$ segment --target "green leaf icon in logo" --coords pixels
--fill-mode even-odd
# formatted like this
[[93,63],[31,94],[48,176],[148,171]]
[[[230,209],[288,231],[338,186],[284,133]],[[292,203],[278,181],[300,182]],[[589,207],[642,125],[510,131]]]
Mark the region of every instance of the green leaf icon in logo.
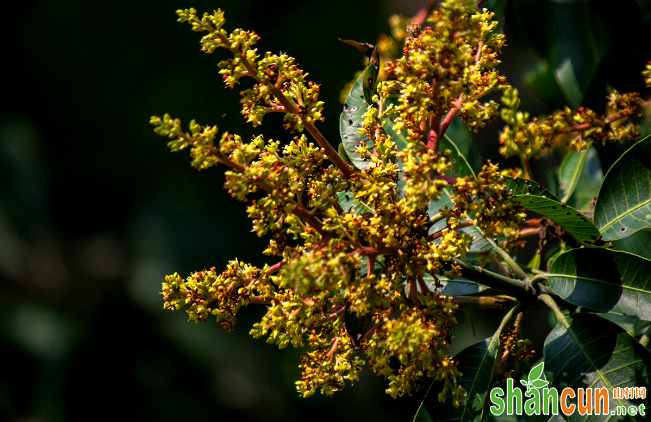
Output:
[[528,375],[528,381],[523,380],[519,381],[528,388],[525,394],[530,392],[531,388],[542,388],[548,385],[548,381],[544,380],[543,376],[544,366],[544,362],[540,363],[531,369]]

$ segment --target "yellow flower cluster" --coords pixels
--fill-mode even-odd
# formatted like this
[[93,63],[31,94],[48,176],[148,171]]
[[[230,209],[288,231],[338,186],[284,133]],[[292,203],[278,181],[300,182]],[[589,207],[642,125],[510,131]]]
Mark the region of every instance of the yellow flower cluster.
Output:
[[[237,135],[225,133],[218,137],[218,128],[190,122],[189,132],[183,130],[179,119],[152,117],[156,133],[172,139],[168,144],[174,152],[190,147],[193,167],[204,169],[219,163],[227,166],[225,187],[235,199],[248,202],[250,194],[257,193],[247,209],[255,234],[272,237],[265,253],[279,261],[262,269],[233,260],[221,275],[213,269],[192,274],[186,280],[175,274],[167,277],[163,287],[166,308],[176,311],[186,306],[190,319],[200,323],[212,313],[227,331],[232,329],[239,309],[252,303],[267,305],[266,315],[251,330],[251,334],[281,347],[309,347],[300,364],[304,372],[296,387],[304,397],[318,390],[327,395],[344,388],[345,380],[355,381],[367,355],[369,367],[389,380],[387,393],[395,397],[413,392],[425,385],[424,377],[441,380],[457,405],[463,398],[463,391],[453,380],[460,375],[455,362],[444,355],[450,340],[456,305],[425,282],[425,276],[454,278],[462,275],[457,259],[465,257],[475,239],[459,229],[474,224],[488,237],[510,237],[524,217],[518,205],[513,203],[504,179],[494,165],[486,165],[476,179],[450,177],[453,164],[450,151],[439,152],[437,145],[454,116],[461,116],[469,128],[478,129],[497,114],[496,103],[479,101],[485,94],[506,88],[505,80],[496,72],[497,52],[504,43],[503,36],[492,33],[496,25],[490,12],[478,10],[475,0],[448,0],[421,26],[405,27],[404,57],[386,66],[386,77],[358,126],[369,142],[360,142],[355,152],[366,164],[357,170],[338,156],[313,124],[323,119],[322,104],[318,99],[319,86],[305,80],[306,74],[296,66],[294,58],[268,53],[261,59],[254,47],[259,38],[253,31],[236,30],[229,35],[223,28],[225,15],[220,11],[199,18],[194,8],[177,12],[180,21],[190,23],[194,31],[205,32],[201,48],[209,54],[219,47],[230,50],[234,57],[219,64],[226,85],[233,88],[243,76],[254,78],[255,86],[242,92],[242,113],[255,128],[269,112],[285,113],[285,127],[291,131],[307,131],[316,144],[301,134],[285,144],[258,136],[247,142]],[[429,208],[445,194],[451,198],[450,206],[431,216]],[[393,131],[406,130],[408,139],[391,139],[387,122],[394,120]],[[430,233],[433,223],[445,220],[442,229]]]

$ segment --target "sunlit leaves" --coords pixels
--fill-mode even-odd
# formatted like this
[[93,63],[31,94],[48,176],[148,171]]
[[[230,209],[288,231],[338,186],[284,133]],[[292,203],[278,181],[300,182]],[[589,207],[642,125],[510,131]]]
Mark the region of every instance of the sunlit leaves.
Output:
[[597,246],[601,245],[600,240],[600,234],[598,230],[589,218],[575,209],[563,203],[558,202],[548,198],[532,195],[518,195],[513,197],[514,200],[521,201],[522,206],[527,209],[535,212],[551,220],[576,239],[583,244]]
[[573,304],[600,311],[630,316],[646,320],[651,320],[651,261],[646,260],[624,252],[608,251],[603,249],[575,249],[566,252],[557,258],[547,276],[550,287],[564,299]]
[[624,238],[640,229],[651,227],[651,137],[647,137],[633,146],[623,155],[619,159],[608,172],[601,187],[595,209],[595,223],[601,232],[605,240],[614,240]]
[[[633,387],[650,385],[651,353],[634,340],[630,335],[613,323],[595,315],[583,314],[584,315],[564,316],[546,339],[544,348],[545,364],[545,374],[551,385],[559,390],[569,386],[575,390],[579,388],[605,388],[612,392],[614,387]],[[632,404],[629,400],[613,399],[610,406]],[[576,414],[574,420],[592,420],[590,415],[580,416]]]

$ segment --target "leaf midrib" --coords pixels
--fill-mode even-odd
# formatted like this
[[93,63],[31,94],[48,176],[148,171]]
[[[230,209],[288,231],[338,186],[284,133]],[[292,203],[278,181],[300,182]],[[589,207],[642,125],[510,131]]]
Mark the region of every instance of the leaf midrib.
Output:
[[646,205],[651,203],[651,199],[648,200],[632,208],[630,208],[626,211],[618,216],[607,224],[603,226],[601,230],[602,232],[612,225],[616,222],[622,219],[627,215]]
[[620,287],[639,292],[644,293],[650,293],[651,290],[644,290],[632,287],[629,285],[621,284],[617,284],[612,282],[604,281],[606,280],[595,279],[587,277],[582,277],[570,275],[554,274],[548,273],[546,277],[553,277],[574,279],[579,280],[584,280],[604,284]]
[[[572,324],[568,325],[562,324],[566,327],[566,331],[570,334],[572,338],[579,347],[581,351],[589,362],[592,367],[599,377],[604,383],[611,392],[614,387],[608,381],[603,374],[601,370],[597,368],[596,364],[591,358],[585,350],[582,343],[578,341],[578,339],[575,335],[572,329]],[[624,405],[624,402],[619,399],[615,399],[620,405]],[[565,318],[564,321],[567,324],[567,320]],[[573,322],[575,321],[573,318]]]

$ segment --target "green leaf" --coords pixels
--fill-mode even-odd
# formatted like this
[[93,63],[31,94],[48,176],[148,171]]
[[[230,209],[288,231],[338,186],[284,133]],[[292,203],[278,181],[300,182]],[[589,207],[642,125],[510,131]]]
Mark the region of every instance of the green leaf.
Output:
[[537,213],[551,220],[563,228],[566,232],[574,237],[579,242],[586,245],[595,246],[600,246],[604,243],[600,241],[601,234],[592,221],[586,216],[575,209],[565,204],[544,197],[532,195],[517,195],[512,198],[521,202],[522,206],[527,209]]
[[530,89],[541,99],[546,103],[555,107],[558,107],[566,103],[566,99],[565,94],[559,83],[555,70],[544,58],[524,74],[525,82]]
[[643,259],[629,253],[592,248],[590,249],[574,249],[566,252],[556,259],[547,277],[549,285],[556,293],[568,302],[600,311],[630,316],[646,320],[651,320],[651,261]]
[[623,238],[643,228],[651,228],[651,137],[648,136],[633,146],[618,159],[608,172],[600,189],[594,213],[595,223],[601,232],[605,240],[614,240]]
[[604,313],[597,313],[595,314],[610,321],[618,325],[630,335],[638,340],[644,334],[651,324],[651,322],[642,320],[635,318],[621,315]]
[[[383,128],[387,135],[391,136],[392,140],[397,146],[398,152],[403,151],[407,147],[409,142],[407,140],[405,130],[400,133],[393,129],[394,121],[393,119],[387,119],[384,124]],[[399,106],[398,95],[393,95],[385,98],[385,106],[387,107],[392,104],[395,106]]]
[[555,73],[557,79],[566,99],[572,108],[575,109],[579,107],[582,101],[584,95],[575,74],[571,58],[567,56],[557,67]]
[[[461,177],[470,176],[475,178],[475,175],[471,167],[465,157],[461,153],[453,141],[446,135],[443,138],[440,143],[440,150],[450,150],[452,153],[449,158],[454,167],[446,174],[453,177]],[[443,194],[438,201],[431,201],[429,208],[430,215],[434,215],[438,213],[440,209],[444,209],[445,205],[452,205],[452,199],[450,188],[445,188]]]
[[341,191],[336,193],[339,199],[339,203],[344,211],[348,211],[352,210],[356,213],[362,215],[369,213],[375,213],[374,209],[363,202],[354,197],[354,194],[346,191]]
[[377,50],[377,47],[373,47],[369,62],[366,68],[362,74],[363,84],[363,92],[365,100],[367,104],[372,104],[372,98],[375,93],[377,84],[377,78],[379,71],[379,54]]
[[[584,151],[578,152],[571,151],[564,160],[561,166],[560,173],[560,179],[562,194],[562,202],[567,202],[574,191],[582,174],[585,163],[590,149]],[[590,142],[590,148],[592,147]]]
[[567,204],[579,210],[583,210],[590,207],[591,202],[597,197],[599,190],[604,179],[604,175],[601,168],[599,157],[594,147],[588,149],[586,159],[575,189],[568,201]]
[[505,177],[505,180],[507,180],[507,188],[513,191],[513,195],[532,195],[544,197],[560,202],[560,200],[551,192],[535,182],[527,179],[521,178],[515,178]]
[[343,158],[345,162],[351,165],[353,164],[344,147],[343,143],[340,143],[338,147],[338,154]]
[[[474,294],[486,290],[488,287],[482,285],[464,278],[450,280],[444,277],[439,277],[439,283],[444,286],[440,293],[446,296],[456,296]],[[436,289],[436,284],[433,277],[425,276],[424,280],[429,289],[433,291]]]
[[437,396],[442,387],[442,383],[434,382],[423,400],[414,420],[416,422],[439,422],[452,421],[456,422],[479,421],[487,410],[484,404],[489,389],[492,372],[497,356],[499,348],[499,331],[492,337],[481,341],[465,349],[454,358],[460,362],[459,370],[464,374],[458,381],[459,385],[463,386],[467,394],[463,404],[456,409],[449,399],[444,403],[439,402]]
[[357,80],[351,89],[345,102],[342,114],[340,116],[340,133],[342,140],[343,147],[354,166],[360,169],[364,169],[367,165],[366,161],[362,160],[356,152],[357,149],[361,142],[365,143],[366,147],[372,148],[374,144],[372,140],[364,133],[360,133],[359,129],[363,127],[363,116],[369,105],[365,102],[363,90],[364,80],[364,73]]
[[596,19],[595,9],[583,1],[569,2],[557,2],[554,25],[557,50],[549,55],[548,59],[556,61],[556,75],[560,85],[564,92],[570,106],[575,109],[579,107],[594,75],[608,47],[608,37],[602,35],[604,31],[602,29],[603,21]]
[[449,126],[445,134],[457,147],[461,155],[465,157],[471,168],[476,173],[480,171],[484,163],[471,131],[467,129],[467,128],[460,117],[456,117]]
[[[545,373],[552,386],[560,392],[565,387],[573,388],[575,392],[579,388],[606,388],[611,392],[614,387],[631,387],[648,386],[650,382],[651,360],[651,353],[615,324],[591,314],[577,314],[572,317],[564,316],[558,323],[546,339],[544,347]],[[618,406],[634,404],[621,399],[610,400],[610,410]],[[589,421],[593,420],[591,415],[582,417],[575,413],[571,420]]]
[[628,252],[639,256],[646,259],[651,259],[651,229],[642,229],[625,238],[612,241],[612,245],[618,250]]

